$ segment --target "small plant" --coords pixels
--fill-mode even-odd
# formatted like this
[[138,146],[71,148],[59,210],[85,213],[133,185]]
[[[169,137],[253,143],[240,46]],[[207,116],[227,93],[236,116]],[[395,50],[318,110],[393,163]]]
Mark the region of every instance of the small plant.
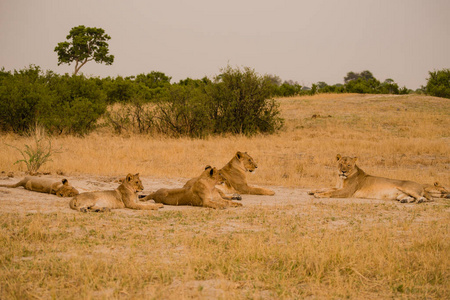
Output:
[[20,153],[24,159],[17,160],[14,164],[22,162],[26,164],[27,168],[27,172],[31,175],[36,175],[41,166],[47,162],[51,160],[51,156],[56,153],[61,151],[52,149],[51,140],[46,137],[45,129],[40,126],[35,126],[35,129],[31,131],[30,136],[32,136],[34,141],[34,145],[25,145],[25,149],[22,150],[15,146],[7,145],[11,147],[17,149]]

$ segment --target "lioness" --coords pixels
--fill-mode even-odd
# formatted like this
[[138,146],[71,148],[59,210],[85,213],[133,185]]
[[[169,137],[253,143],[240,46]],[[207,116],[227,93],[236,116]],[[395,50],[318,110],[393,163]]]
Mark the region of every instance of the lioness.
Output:
[[[228,200],[242,200],[242,197],[238,194],[236,194],[236,193],[231,196],[227,196],[222,190],[218,189],[215,186],[215,188],[222,198]],[[185,188],[189,188],[197,181],[199,177],[196,177],[191,179],[182,187]],[[206,172],[212,168],[212,167],[208,165],[204,168]],[[203,172],[202,175],[200,176],[203,176]]]
[[421,184],[411,181],[398,180],[368,175],[356,165],[357,158],[344,156],[337,154],[336,158],[338,163],[338,172],[339,176],[342,181],[342,187],[336,188],[326,191],[313,193],[314,196],[320,198],[351,198],[349,197],[376,199],[397,200],[403,203],[418,201],[418,203],[428,200],[432,201],[431,196],[426,192]]
[[129,173],[117,189],[113,190],[82,193],[72,198],[69,204],[70,208],[84,212],[90,211],[101,212],[110,211],[111,209],[126,208],[141,210],[155,210],[164,206],[160,204],[143,204],[137,202],[137,192],[142,191],[143,190],[143,186],[138,174],[133,175]]
[[16,184],[8,185],[0,185],[0,187],[6,187],[10,188],[23,187],[28,190],[33,191],[52,194],[56,195],[60,197],[72,197],[79,194],[79,193],[75,188],[70,185],[67,179],[63,179],[57,182],[56,179],[38,177],[36,176],[27,176]]
[[163,188],[141,199],[141,201],[145,201],[153,199],[156,203],[162,203],[168,205],[188,205],[206,207],[217,209],[221,209],[232,206],[242,206],[242,204],[234,202],[230,200],[223,199],[216,188],[216,184],[222,183],[226,180],[216,168],[209,167],[205,169],[201,175],[191,180],[182,188],[168,189]]
[[257,168],[257,164],[255,162],[252,157],[245,152],[238,151],[235,155],[223,168],[219,170],[222,175],[226,178],[225,184],[228,191],[235,191],[241,194],[266,195],[273,195],[276,193],[271,190],[263,188],[249,186],[247,182],[246,176],[246,172],[253,172]]
[[438,182],[435,182],[433,185],[427,184],[424,185],[424,190],[430,194],[433,198],[450,198],[450,192],[443,186]]

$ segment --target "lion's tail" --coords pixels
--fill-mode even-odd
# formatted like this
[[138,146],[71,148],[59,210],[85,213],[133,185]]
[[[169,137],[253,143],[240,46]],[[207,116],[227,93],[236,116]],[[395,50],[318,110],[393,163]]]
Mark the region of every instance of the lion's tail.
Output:
[[14,184],[0,184],[0,187],[15,188],[21,185],[18,183]]

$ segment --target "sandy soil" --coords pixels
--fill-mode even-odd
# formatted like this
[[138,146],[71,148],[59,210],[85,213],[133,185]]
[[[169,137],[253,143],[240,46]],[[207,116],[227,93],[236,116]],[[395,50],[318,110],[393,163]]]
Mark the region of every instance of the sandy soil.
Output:
[[[73,213],[79,213],[70,209],[68,204],[71,198],[61,198],[54,195],[29,191],[21,187],[17,188],[10,188],[0,187],[0,208],[3,213],[52,213],[56,212]],[[247,207],[264,206],[306,205],[316,203],[338,202],[343,204],[356,203],[380,203],[386,201],[380,200],[356,199],[317,199],[307,194],[308,189],[294,188],[289,188],[273,186],[267,187],[273,190],[277,193],[273,196],[242,195],[242,199],[243,209]],[[115,189],[119,184],[117,177],[82,175],[83,176],[65,176],[74,187],[83,192]],[[160,188],[173,188],[182,187],[188,179],[184,178],[176,179],[167,179],[161,178],[141,177],[144,187],[144,191],[140,194],[147,194]],[[0,177],[0,184],[14,184],[26,175],[24,173],[22,177],[18,175],[13,178],[4,177]],[[175,210],[206,209],[201,207],[181,206],[166,206],[162,209],[167,210]],[[138,214],[141,212],[128,209],[120,209],[127,214]],[[58,176],[42,176],[59,180],[64,177]]]

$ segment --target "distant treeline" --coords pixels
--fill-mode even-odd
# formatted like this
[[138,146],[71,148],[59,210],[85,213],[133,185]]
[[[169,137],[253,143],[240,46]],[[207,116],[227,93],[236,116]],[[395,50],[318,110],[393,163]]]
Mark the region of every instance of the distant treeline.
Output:
[[[282,82],[278,76],[268,75],[260,76],[251,68],[233,68],[229,66],[221,70],[221,74],[213,78],[192,79],[188,78],[171,84],[171,78],[160,71],[128,77],[87,78],[82,75],[60,75],[50,71],[44,72],[38,67],[33,65],[22,70],[8,71],[0,69],[0,130],[6,132],[24,133],[37,124],[44,126],[51,134],[70,134],[83,135],[88,133],[99,126],[111,126],[117,133],[130,130],[141,133],[159,133],[171,136],[202,137],[213,134],[237,134],[272,133],[281,128],[283,124],[277,104],[272,98],[321,93],[362,93],[385,94],[404,94],[412,92],[405,88],[401,88],[390,78],[381,83],[368,70],[360,73],[349,72],[344,78],[345,84],[328,85],[321,81],[309,88],[303,87],[292,81]],[[119,109],[110,108],[116,103],[125,104]],[[100,124],[100,116],[104,122]]]

